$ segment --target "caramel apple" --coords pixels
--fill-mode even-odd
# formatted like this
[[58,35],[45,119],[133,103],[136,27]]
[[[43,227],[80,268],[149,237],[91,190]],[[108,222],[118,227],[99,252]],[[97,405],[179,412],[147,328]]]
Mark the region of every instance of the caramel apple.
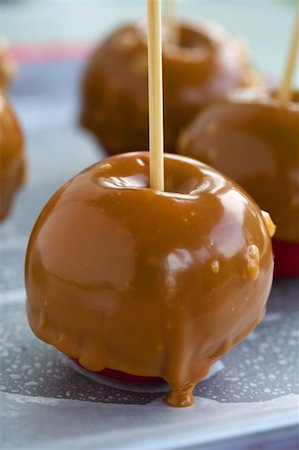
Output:
[[0,221],[6,218],[11,208],[16,193],[24,182],[26,169],[25,160],[23,135],[18,121],[11,107],[6,99],[0,95],[0,181]]
[[160,0],[148,0],[149,119],[150,137],[150,151],[114,156],[92,166],[70,180],[51,198],[35,224],[27,250],[25,278],[28,301],[28,318],[34,333],[92,371],[115,375],[126,374],[126,379],[137,377],[163,378],[171,386],[166,402],[172,406],[190,406],[193,402],[193,388],[208,372],[211,364],[247,335],[262,319],[272,281],[273,261],[270,237],[274,227],[268,214],[262,213],[245,193],[215,170],[188,158],[163,154],[163,109],[161,15]]
[[294,92],[291,100],[287,105],[283,105],[277,98],[277,93],[272,93],[264,90],[248,89],[229,95],[227,99],[216,103],[206,108],[181,135],[179,141],[179,147],[180,153],[197,159],[211,165],[231,177],[243,187],[254,199],[262,209],[268,210],[277,226],[276,239],[274,245],[277,274],[282,275],[299,276],[299,203],[298,199],[299,189],[299,92]]
[[49,201],[38,218],[30,238],[26,260],[27,311],[31,328],[36,335],[70,357],[78,360],[82,366],[92,371],[100,371],[106,368],[140,376],[164,378],[170,386],[167,403],[173,406],[187,406],[193,403],[192,389],[208,372],[211,365],[240,341],[261,321],[272,282],[273,263],[269,220],[249,197],[231,181],[212,168],[188,158],[166,154],[164,158],[165,166],[165,192],[149,189],[149,152],[139,152],[110,157],[90,167],[74,177],[58,190]]
[[[82,83],[82,96],[81,125],[92,132],[108,153],[112,154],[148,148],[148,103],[147,80],[147,30],[144,23],[136,23],[117,30],[97,47],[88,64]],[[174,152],[179,131],[188,124],[202,106],[214,98],[222,95],[237,87],[255,85],[262,82],[252,67],[247,50],[243,44],[218,26],[210,23],[204,23],[193,25],[189,23],[178,24],[180,40],[178,46],[168,42],[166,30],[163,47],[164,99],[165,113],[165,141],[166,151]]]

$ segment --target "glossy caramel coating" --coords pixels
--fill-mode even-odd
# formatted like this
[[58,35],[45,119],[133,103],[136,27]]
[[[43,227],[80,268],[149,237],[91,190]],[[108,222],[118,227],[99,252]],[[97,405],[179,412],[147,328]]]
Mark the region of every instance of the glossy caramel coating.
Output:
[[149,189],[149,157],[147,151],[111,157],[92,166],[70,180],[49,200],[36,223],[29,242],[26,261],[27,310],[31,328],[39,338],[53,345],[91,371],[98,371],[108,368],[140,376],[163,377],[171,387],[166,402],[173,406],[190,406],[193,402],[192,392],[196,383],[207,375],[212,363],[238,343],[262,320],[272,281],[273,261],[270,237],[262,213],[245,193],[213,169],[191,159],[173,155],[165,155],[165,193]]
[[24,143],[23,134],[19,123],[9,103],[0,94],[0,221],[6,218],[10,210],[16,193],[24,182],[26,169],[24,149]]
[[[118,29],[97,47],[89,63],[82,84],[82,101],[81,122],[84,127],[91,131],[110,154],[120,153],[148,148],[148,107],[147,38],[147,30],[142,22]],[[188,124],[202,106],[217,96],[222,95],[237,87],[261,83],[260,79],[251,67],[250,60],[245,46],[218,26],[210,23],[194,25],[183,23],[180,30],[181,46],[175,46],[164,42],[163,55],[165,134],[166,149],[170,152],[174,151],[179,131]]]
[[210,106],[200,115],[193,122],[180,137],[179,144],[180,153],[194,158],[211,165],[236,181],[251,195],[261,208],[267,210],[270,214],[277,227],[276,238],[280,240],[299,243],[299,93],[294,93],[293,99],[287,107],[282,106],[274,94],[260,89],[248,89],[231,94],[227,99]]

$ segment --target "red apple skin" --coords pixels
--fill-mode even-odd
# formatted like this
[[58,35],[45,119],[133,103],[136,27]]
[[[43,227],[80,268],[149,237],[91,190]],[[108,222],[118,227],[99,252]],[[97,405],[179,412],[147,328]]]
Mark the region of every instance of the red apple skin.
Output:
[[[164,381],[162,378],[158,377],[144,377],[130,374],[120,371],[106,368],[101,371],[95,373],[102,377],[108,378],[119,381],[131,383],[144,384],[154,384],[163,383]],[[72,360],[77,364],[82,367],[78,360]]]
[[298,254],[299,234],[299,110],[299,92],[294,92],[292,100],[286,108],[280,104],[273,93],[258,89],[238,91],[206,108],[179,137],[179,153],[196,159],[211,165],[225,174],[241,185],[264,210],[268,211],[277,227],[275,238],[278,242],[275,246],[275,274],[282,276],[299,276]]
[[111,157],[92,166],[74,177],[58,190],[44,208],[33,229],[27,251],[25,275],[29,323],[34,333],[91,371],[99,372],[106,368],[144,377],[160,377],[167,381],[171,390],[166,401],[173,406],[190,406],[193,402],[192,392],[195,384],[206,376],[212,363],[243,339],[262,319],[272,282],[273,264],[271,241],[260,209],[243,191],[212,168],[191,159],[173,155],[165,154],[165,193],[148,188],[149,158],[147,151]]
[[272,243],[273,245],[273,252],[275,257],[274,276],[282,278],[295,278],[299,277],[299,242],[297,243],[276,240],[274,239]]

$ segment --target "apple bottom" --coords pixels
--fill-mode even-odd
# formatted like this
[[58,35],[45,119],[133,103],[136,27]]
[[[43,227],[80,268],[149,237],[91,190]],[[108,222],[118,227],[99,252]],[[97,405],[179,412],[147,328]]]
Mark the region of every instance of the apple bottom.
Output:
[[277,277],[299,277],[299,242],[295,242],[279,241],[274,239],[272,242],[273,246],[273,252],[275,257],[274,264],[274,275]]
[[[158,377],[148,377],[129,374],[124,372],[107,368],[105,368],[105,369],[99,372],[92,372],[98,375],[102,376],[116,380],[128,382],[133,383],[149,384],[154,383],[165,383],[165,382],[162,378]],[[79,362],[78,360],[74,359],[73,360],[73,361],[86,370]]]

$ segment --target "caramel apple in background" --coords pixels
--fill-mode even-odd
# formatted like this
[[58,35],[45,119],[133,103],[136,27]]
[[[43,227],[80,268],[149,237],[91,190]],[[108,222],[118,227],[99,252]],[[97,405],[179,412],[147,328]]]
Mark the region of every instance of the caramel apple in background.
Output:
[[224,100],[216,102],[205,109],[180,136],[178,147],[181,154],[192,157],[211,165],[231,177],[243,187],[263,209],[268,210],[278,228],[273,242],[275,258],[275,274],[282,276],[299,276],[299,91],[293,91],[290,85],[298,51],[299,33],[298,16],[283,81],[281,87],[274,92],[261,89],[241,90],[230,95]]
[[286,275],[299,275],[299,203],[298,199],[299,191],[299,94],[294,92],[292,100],[287,107],[283,106],[275,96],[268,92],[255,91],[239,92],[231,95],[227,100],[209,107],[203,112],[181,136],[179,146],[180,153],[197,159],[211,165],[234,179],[253,197],[260,207],[269,211],[277,227],[274,244],[276,257],[275,264],[277,274]]
[[17,192],[24,182],[26,171],[23,134],[19,123],[7,99],[0,95],[0,221],[4,220],[9,213],[14,199]]
[[159,0],[148,0],[149,56],[149,109],[150,151],[117,155],[96,163],[71,179],[56,192],[43,209],[33,229],[27,250],[25,276],[28,318],[32,330],[39,337],[78,362],[87,369],[98,373],[106,369],[133,376],[163,378],[171,388],[165,402],[172,406],[183,407],[193,405],[193,387],[207,375],[212,364],[239,342],[262,320],[273,277],[273,257],[270,237],[275,228],[268,214],[263,212],[238,186],[215,170],[192,159],[163,153],[163,117],[162,54]]
[[[130,24],[118,29],[96,48],[87,66],[82,83],[82,103],[80,120],[83,127],[90,131],[109,154],[148,149],[148,105],[147,82],[147,30],[144,22]],[[179,40],[176,44],[169,40],[166,25],[164,30],[163,61],[165,119],[165,142],[167,151],[176,153],[176,144],[179,131],[186,126],[204,104],[217,96],[222,95],[237,87],[261,84],[261,79],[252,67],[246,46],[215,23],[206,22],[196,23],[179,22],[178,27]]]
[[4,37],[0,36],[0,94],[5,92],[15,75],[16,69],[16,64],[12,59],[9,54],[9,45],[7,41]]

